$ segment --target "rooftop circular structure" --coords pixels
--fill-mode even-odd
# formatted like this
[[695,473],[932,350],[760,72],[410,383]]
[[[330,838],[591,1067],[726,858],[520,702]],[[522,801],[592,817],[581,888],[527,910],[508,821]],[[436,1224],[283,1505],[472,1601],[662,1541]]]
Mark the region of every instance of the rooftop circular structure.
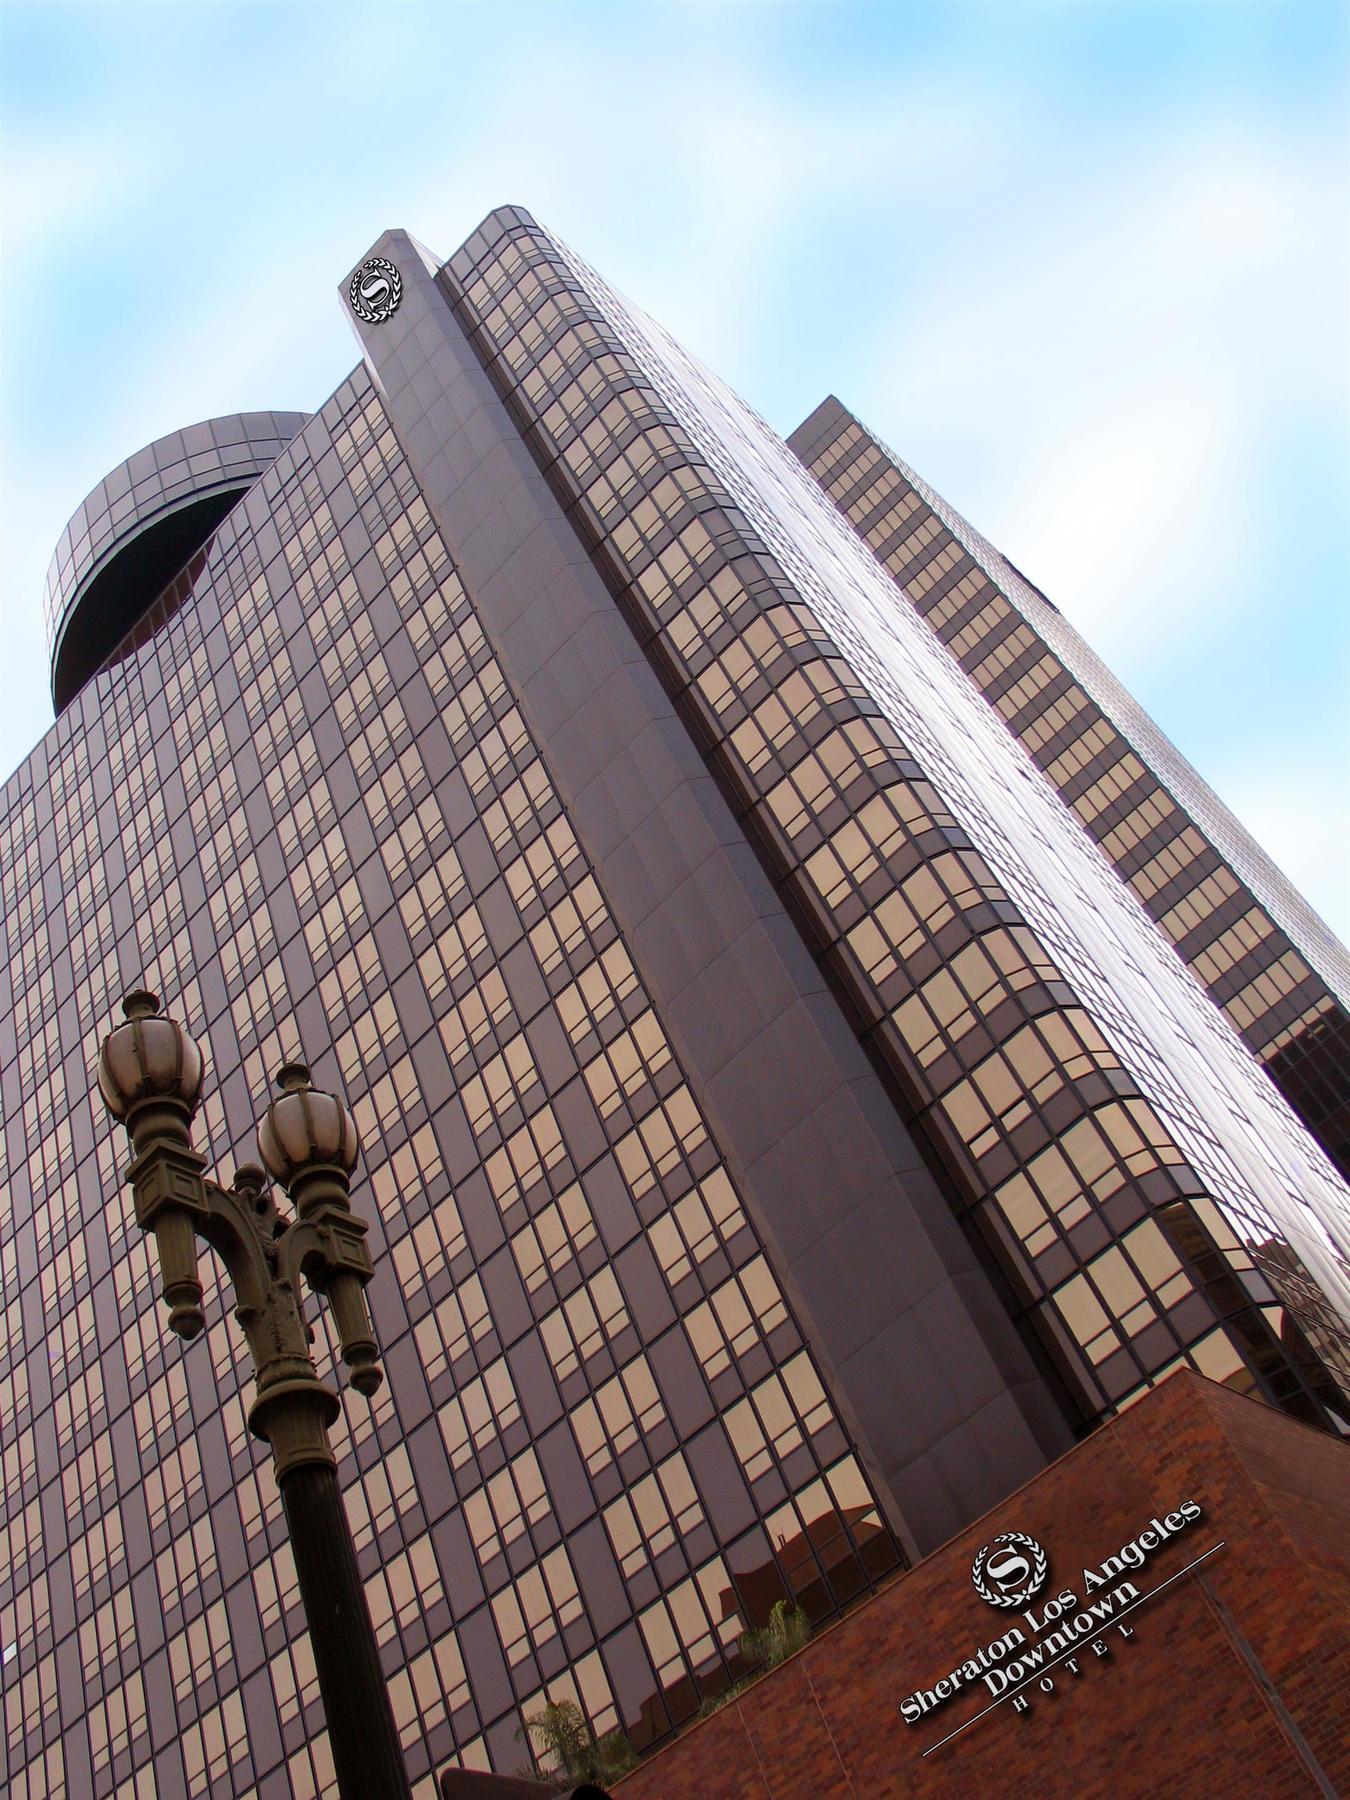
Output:
[[112,471],[86,496],[63,532],[48,570],[44,598],[54,704],[58,715],[71,702],[233,507],[308,421],[310,414],[291,412],[254,412],[211,419],[158,438]]

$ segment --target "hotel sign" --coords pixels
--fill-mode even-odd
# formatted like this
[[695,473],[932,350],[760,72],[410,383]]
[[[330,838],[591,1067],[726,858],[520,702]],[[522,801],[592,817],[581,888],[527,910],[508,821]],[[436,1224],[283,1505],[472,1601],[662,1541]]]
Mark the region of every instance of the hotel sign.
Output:
[[1155,1517],[1127,1543],[1082,1571],[1081,1580],[1048,1598],[1039,1598],[1049,1576],[1050,1558],[1036,1539],[1018,1531],[1002,1532],[976,1554],[970,1575],[977,1594],[994,1609],[1020,1609],[1020,1621],[983,1646],[973,1648],[930,1686],[917,1688],[898,1707],[909,1726],[918,1725],[947,1701],[972,1688],[993,1697],[985,1707],[923,1753],[928,1756],[1009,1699],[1016,1713],[1030,1712],[1035,1693],[1051,1694],[1063,1676],[1080,1677],[1084,1667],[1110,1656],[1109,1635],[1126,1642],[1135,1634],[1126,1618],[1224,1547],[1218,1542],[1154,1588],[1142,1590],[1133,1579],[1168,1542],[1203,1518],[1203,1509],[1194,1501],[1184,1500],[1162,1518]]

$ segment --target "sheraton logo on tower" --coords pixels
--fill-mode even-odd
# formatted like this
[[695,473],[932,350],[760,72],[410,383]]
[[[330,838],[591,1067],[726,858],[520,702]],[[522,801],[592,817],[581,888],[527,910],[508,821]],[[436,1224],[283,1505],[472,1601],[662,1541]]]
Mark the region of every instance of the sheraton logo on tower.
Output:
[[349,285],[349,299],[353,310],[359,318],[368,323],[380,322],[391,316],[401,303],[403,283],[397,268],[387,258],[373,257],[364,262],[356,271]]

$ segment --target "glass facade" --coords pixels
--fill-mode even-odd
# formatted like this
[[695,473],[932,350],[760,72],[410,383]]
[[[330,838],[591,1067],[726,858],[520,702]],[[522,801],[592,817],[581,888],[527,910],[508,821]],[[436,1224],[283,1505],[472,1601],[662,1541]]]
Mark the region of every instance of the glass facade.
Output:
[[[787,881],[905,1105],[1091,1414],[1124,1401],[1182,1358],[1221,1380],[1245,1378],[1291,1404],[1311,1359],[1279,1347],[1300,1328],[1331,1356],[1343,1392],[1350,1374],[1346,1342],[1346,1190],[1051,790],[777,439],[727,391],[533,222],[501,218],[447,264],[446,281],[552,480],[599,551],[779,877]],[[955,543],[927,561],[919,589],[960,576]],[[1315,1283],[1288,1280],[1289,1263],[1315,1267],[1328,1303],[1307,1304]]]
[[5,1066],[7,1287],[0,1401],[5,1427],[2,1619],[6,1747],[14,1795],[332,1793],[313,1668],[270,1468],[245,1428],[247,1357],[218,1282],[203,1338],[185,1350],[164,1331],[148,1241],[133,1227],[118,1141],[87,1076],[122,990],[145,976],[205,1046],[211,1069],[196,1142],[223,1173],[247,1158],[273,1069],[301,1047],[350,1101],[362,1135],[364,1196],[382,1252],[371,1299],[391,1379],[371,1410],[351,1395],[338,1428],[341,1477],[417,1793],[447,1761],[512,1768],[527,1758],[516,1728],[544,1697],[576,1697],[601,1732],[622,1721],[639,1745],[691,1714],[736,1662],[738,1636],[786,1595],[824,1620],[900,1563],[855,1453],[483,631],[365,375],[357,374],[279,458],[140,632],[83,693],[5,790],[4,893],[11,1003]]
[[913,605],[1007,723],[1275,1081],[1343,1175],[1350,1175],[1350,970],[1343,948],[1201,779],[1137,707],[1052,604],[832,397],[788,440]]
[[[195,1139],[223,1179],[247,1159],[274,1070],[298,1054],[351,1106],[363,1141],[355,1203],[372,1221],[372,1308],[390,1380],[371,1407],[348,1392],[335,1436],[342,1484],[416,1795],[429,1798],[440,1766],[520,1767],[522,1720],[551,1698],[652,1745],[739,1673],[738,1638],[786,1597],[822,1624],[1180,1363],[1325,1423],[1347,1390],[1344,1187],[1048,784],[872,555],[772,434],[526,215],[504,208],[439,271],[417,270],[410,239],[384,239],[405,277],[404,311],[361,332],[366,361],[248,487],[2,791],[0,899],[4,913],[0,1584],[5,1753],[14,1796],[329,1796],[336,1791],[275,1483],[246,1425],[247,1357],[220,1280],[207,1287],[207,1331],[187,1348],[169,1336],[91,1070],[124,990],[149,984],[204,1047],[210,1070]],[[935,528],[904,589],[936,606],[972,576],[970,555]],[[740,988],[701,934],[697,888],[756,974]],[[844,1139],[814,1102],[830,1069],[860,1124]],[[772,979],[799,1004],[762,1028],[752,1010]],[[568,700],[612,658],[606,705]],[[660,841],[641,868],[630,849],[656,820]],[[316,1362],[329,1373],[334,1352],[316,1315]]]

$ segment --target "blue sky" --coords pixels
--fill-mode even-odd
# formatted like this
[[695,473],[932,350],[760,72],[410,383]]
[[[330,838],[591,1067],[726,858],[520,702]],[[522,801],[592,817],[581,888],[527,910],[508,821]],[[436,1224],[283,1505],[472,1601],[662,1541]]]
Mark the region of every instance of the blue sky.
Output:
[[399,224],[447,255],[494,204],[526,204],[786,431],[834,390],[1057,601],[1344,937],[1350,930],[1345,790],[1350,769],[1350,10],[1340,4],[628,5],[22,4],[0,9],[0,219],[5,267],[0,333],[0,549],[3,553],[0,775],[16,766],[50,722],[40,594],[47,561],[66,518],[99,476],[155,435],[218,412],[318,406],[357,359],[335,285],[383,228]]

